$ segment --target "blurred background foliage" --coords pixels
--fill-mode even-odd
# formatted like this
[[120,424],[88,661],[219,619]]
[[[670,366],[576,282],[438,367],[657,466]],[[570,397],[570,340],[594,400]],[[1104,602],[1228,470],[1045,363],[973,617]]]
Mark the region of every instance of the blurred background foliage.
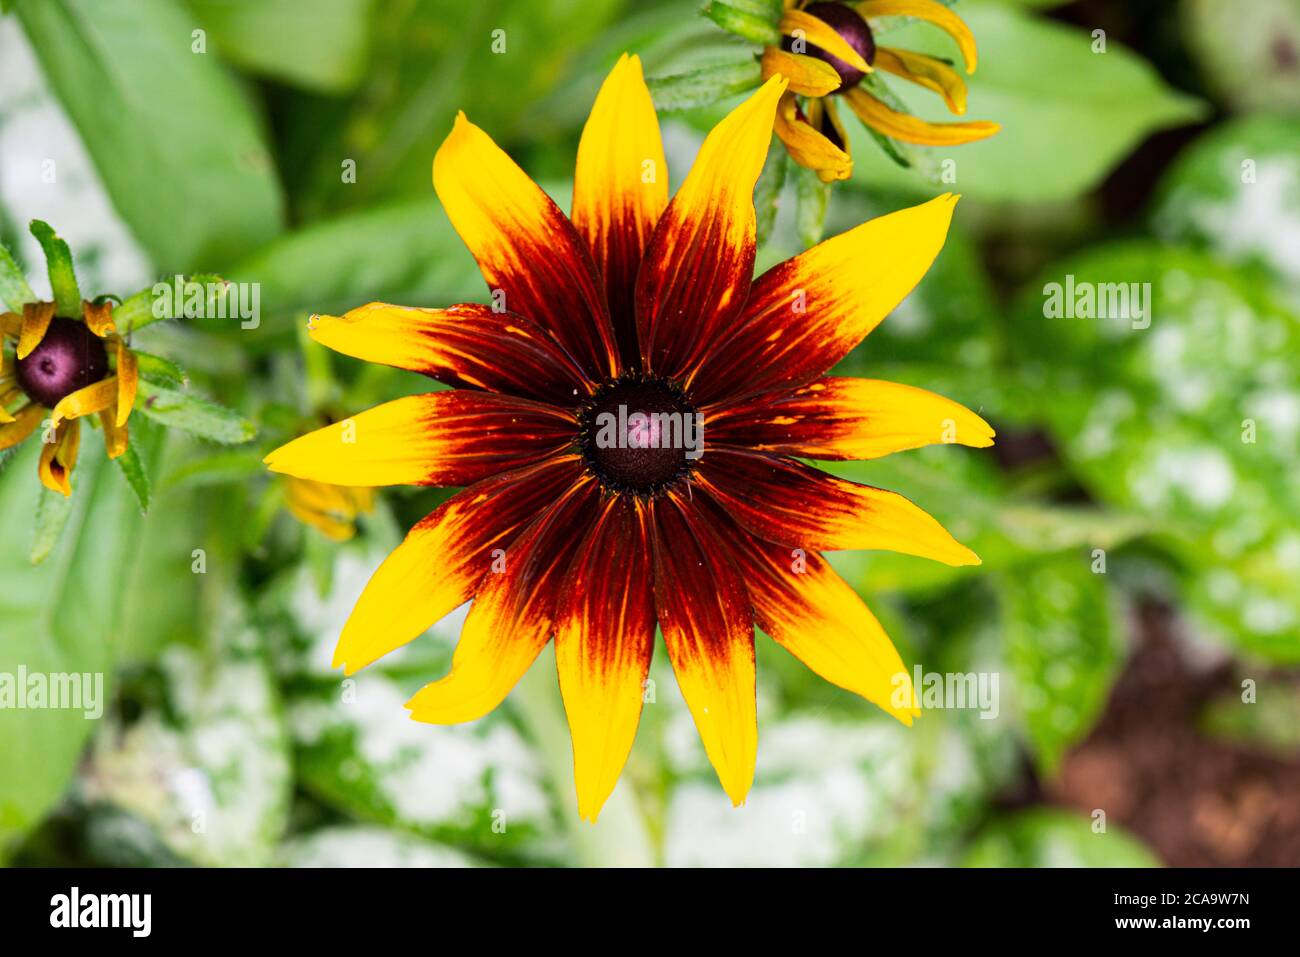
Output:
[[[105,671],[110,705],[99,723],[65,712],[0,711],[0,855],[18,863],[479,865],[520,863],[1109,865],[1300,862],[1300,671],[1300,2],[962,0],[958,8],[980,41],[970,114],[1001,122],[1000,136],[898,167],[854,128],[855,172],[810,224],[796,171],[758,197],[772,223],[761,267],[801,250],[803,241],[954,187],[964,195],[948,245],[922,286],[843,364],[843,372],[926,386],[977,409],[1000,430],[995,449],[934,448],[833,470],[911,496],[984,557],[984,567],[955,569],[904,556],[843,552],[832,559],[878,613],[908,661],[933,672],[987,672],[1000,676],[999,714],[932,710],[911,731],[812,675],[760,636],[758,777],[746,807],[732,811],[709,769],[662,653],[630,766],[597,827],[576,822],[567,739],[548,651],[501,710],[469,727],[436,728],[409,723],[400,702],[447,667],[459,616],[348,682],[327,668],[339,629],[372,569],[446,491],[390,489],[345,545],[291,521],[259,457],[310,423],[429,386],[416,376],[345,360],[303,343],[303,317],[379,300],[431,306],[486,299],[476,268],[431,194],[430,158],[462,108],[567,206],[577,135],[601,78],[623,50],[640,53],[651,77],[752,68],[752,50],[699,15],[699,0],[484,0],[473,5],[442,0],[6,0],[0,33],[0,235],[42,289],[28,218],[52,221],[74,248],[84,290],[125,293],[180,271],[261,283],[262,324],[161,323],[138,334],[140,347],[180,357],[193,382],[260,425],[255,441],[226,448],[137,427],[155,493],[146,517],[116,470],[84,455],[66,535],[44,564],[30,564],[34,447],[0,458],[0,671]],[[1076,281],[1152,283],[1152,324],[1043,317],[1045,283]],[[725,103],[661,115],[674,187]],[[946,36],[905,24],[890,41],[952,57]],[[937,186],[922,174],[953,158],[956,184]]]

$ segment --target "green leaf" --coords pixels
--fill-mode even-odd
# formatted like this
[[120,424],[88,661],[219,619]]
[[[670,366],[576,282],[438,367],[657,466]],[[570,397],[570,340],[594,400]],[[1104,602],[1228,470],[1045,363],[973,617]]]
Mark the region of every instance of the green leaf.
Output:
[[[1298,550],[1294,530],[1300,522],[1300,483],[1295,482],[1295,448],[1300,436],[1300,367],[1279,357],[1300,355],[1300,318],[1252,273],[1232,269],[1205,255],[1154,241],[1132,241],[1099,246],[1047,268],[1011,312],[1009,335],[1023,379],[1037,385],[1025,401],[1042,412],[1064,457],[1094,498],[1150,518],[1165,534],[1163,540],[1187,569],[1188,597],[1194,607],[1220,626],[1221,638],[1244,650],[1279,661],[1300,661],[1300,594],[1295,587]],[[1085,316],[1090,290],[1097,315],[1106,289],[1106,319]],[[1074,308],[1057,317],[1054,302]],[[1126,316],[1120,295],[1131,296]]]
[[176,364],[163,357],[133,349],[133,353],[136,358],[140,377],[152,380],[160,384],[175,388],[188,386],[189,382],[188,374]]
[[71,251],[65,241],[46,223],[40,220],[31,220],[30,231],[42,247],[46,258],[49,278],[56,304],[56,314],[71,318],[80,317],[82,313],[82,300],[75,273]]
[[796,228],[800,241],[805,248],[809,248],[821,241],[832,188],[831,184],[822,182],[813,170],[797,167],[795,171],[796,203]]
[[[1204,104],[1167,86],[1149,64],[1111,39],[1104,53],[1094,53],[1089,32],[1048,20],[1010,4],[962,2],[961,13],[979,44],[979,68],[969,79],[969,108],[962,120],[987,119],[1001,123],[1001,132],[986,141],[927,151],[936,161],[955,160],[955,189],[979,199],[1042,202],[1074,198],[1093,186],[1142,139],[1158,130],[1198,120],[1206,114]],[[848,117],[845,124],[856,160],[853,183],[928,192],[930,188],[891,163],[870,162],[870,139],[861,124]],[[890,33],[888,44],[960,61],[953,41],[931,25],[918,23]],[[927,90],[892,78],[886,81],[913,113],[944,122],[942,102]]]
[[781,43],[781,35],[776,25],[779,12],[775,18],[770,5],[747,3],[742,0],[725,3],[713,0],[701,13],[723,29],[752,42],[767,46]]
[[169,487],[185,483],[204,486],[242,481],[264,473],[263,452],[256,450],[240,450],[220,451],[214,454],[189,458],[165,476],[165,485]]
[[54,90],[74,123],[116,208],[161,271],[174,272],[227,260],[241,250],[268,239],[281,229],[281,196],[274,165],[247,98],[212,53],[192,52],[193,19],[167,0],[139,0],[108,4],[53,0],[16,0],[15,11]]
[[978,835],[962,861],[965,867],[1082,867],[1149,868],[1160,864],[1151,851],[1133,836],[1109,823],[1103,832],[1096,832],[1090,819],[1064,811],[1049,809],[1033,809],[996,820]]
[[[120,335],[126,336],[156,322],[191,317],[195,311],[206,317],[214,315],[217,302],[229,286],[222,277],[214,274],[198,274],[186,277],[178,275],[159,282],[130,296],[114,308],[112,314],[115,326]],[[196,300],[193,291],[200,286],[199,294],[201,298]]]
[[133,492],[139,505],[142,515],[149,512],[151,498],[151,483],[138,454],[134,443],[127,446],[127,450],[113,460]]
[[312,90],[333,93],[345,92],[363,79],[369,53],[373,0],[316,0],[308,5],[296,0],[187,0],[188,5],[225,59],[253,72]]
[[30,557],[32,565],[38,565],[45,561],[59,543],[72,512],[72,503],[71,498],[41,486],[35,514],[33,542]]
[[[304,208],[310,217],[375,203],[378,198],[423,197],[430,195],[430,161],[461,109],[500,143],[529,115],[532,105],[560,83],[581,51],[624,6],[621,0],[479,0],[422,0],[418,3],[387,4],[375,24],[374,48],[384,53],[374,58],[355,97],[321,122],[304,124],[299,146],[305,168],[295,180],[307,187]],[[344,177],[347,162],[354,164],[355,177]]]
[[790,163],[787,152],[781,144],[774,142],[769,151],[767,159],[756,185],[754,201],[756,213],[756,242],[760,246],[766,243],[777,217],[781,195]]
[[651,78],[647,81],[656,109],[661,112],[693,109],[714,104],[757,87],[762,81],[761,68],[754,56],[747,56],[743,59],[722,62],[674,75]]
[[175,390],[155,382],[141,378],[136,403],[136,410],[169,427],[181,429],[208,440],[226,444],[236,444],[248,441],[257,433],[255,424],[226,407],[191,393]]
[[452,227],[440,205],[429,199],[339,217],[292,233],[251,254],[230,270],[231,279],[261,282],[263,318],[272,320],[302,312],[339,313],[373,299],[412,303],[436,304],[467,301],[484,295],[484,285],[473,260]]
[[[141,523],[131,498],[110,475],[101,455],[84,455],[76,471],[76,489],[62,547],[40,566],[32,566],[25,548],[0,548],[0,615],[6,640],[0,642],[0,674],[17,675],[21,666],[30,675],[81,673],[102,678],[97,704],[106,708],[112,693],[110,685],[113,643],[120,638],[123,584]],[[4,773],[0,775],[0,857],[12,847],[14,840],[38,822],[64,791],[79,759],[84,741],[97,725],[82,709],[0,709],[0,752],[4,757]],[[35,477],[39,443],[28,442],[18,449],[15,461],[0,476],[0,514],[9,517],[35,513],[42,490]]]
[[1067,749],[1085,736],[1101,713],[1118,672],[1122,640],[1108,592],[1105,574],[1093,572],[1095,559],[1087,552],[1066,552],[1047,561],[1026,565],[997,581],[1003,604],[1005,653],[1014,683],[1014,692],[1036,764],[1044,776],[1054,776]]
[[1188,244],[1213,253],[1220,261],[1257,267],[1293,290],[1300,290],[1300,258],[1296,254],[1300,225],[1300,129],[1294,117],[1260,114],[1230,120],[1213,128],[1181,152],[1159,186],[1151,222],[1158,235],[1167,240]]
[[5,245],[0,244],[0,300],[10,311],[21,313],[24,304],[36,301],[36,297],[27,282],[25,277]]

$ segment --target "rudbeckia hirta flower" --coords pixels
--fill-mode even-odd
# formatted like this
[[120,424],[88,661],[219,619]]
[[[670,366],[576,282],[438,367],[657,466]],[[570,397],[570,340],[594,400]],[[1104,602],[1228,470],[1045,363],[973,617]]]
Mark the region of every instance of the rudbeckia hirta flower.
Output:
[[44,445],[39,460],[39,477],[45,488],[70,496],[71,475],[79,454],[81,417],[98,413],[109,458],[118,458],[128,447],[128,418],[134,403],[138,379],[136,357],[115,330],[111,302],[82,302],[80,317],[57,315],[55,302],[26,303],[21,315],[9,311],[0,316],[0,330],[5,340],[13,340],[13,355],[0,346],[0,450],[13,447],[41,428]]
[[[295,440],[267,457],[272,470],[340,485],[467,485],[421,521],[375,573],[344,627],[333,662],[350,674],[415,638],[452,609],[472,599],[448,676],[423,687],[407,704],[414,719],[436,723],[470,722],[496,708],[553,637],[561,691],[572,735],[579,812],[593,821],[615,785],[633,742],[658,625],[686,703],[726,793],[739,805],[751,785],[756,755],[755,624],[823,677],[874,702],[908,725],[917,711],[893,691],[908,678],[902,660],[866,606],[818,553],[838,549],[890,549],[961,565],[979,562],[929,515],[898,494],[834,478],[798,460],[866,458],[946,440],[986,447],[993,430],[962,406],[918,388],[824,375],[915,287],[944,244],[956,198],[951,195],[866,223],[752,279],[755,257],[754,188],[771,141],[774,114],[787,82],[775,76],[713,129],[671,202],[657,120],[637,57],[623,57],[604,82],[580,139],[571,219],[484,133],[461,115],[433,161],[434,188],[493,291],[494,307],[414,308],[376,303],[311,323],[314,339],[347,355],[425,373],[455,388],[398,399]],[[703,444],[664,439],[703,421]]]
[[880,70],[920,85],[940,95],[951,112],[960,116],[966,112],[967,90],[961,75],[944,60],[911,51],[876,45],[869,18],[906,15],[930,22],[950,34],[958,44],[968,74],[977,66],[975,39],[963,21],[937,0],[867,0],[858,3],[830,2],[805,3],[786,0],[786,10],[778,26],[784,37],[780,46],[767,47],[762,58],[763,78],[778,74],[789,78],[789,87],[778,106],[775,130],[796,163],[816,171],[825,183],[848,178],[853,170],[849,146],[834,97],[840,97],[865,125],[889,138],[918,145],[953,146],[986,138],[998,132],[1000,125],[988,121],[932,123],[893,109],[861,84],[867,74]]

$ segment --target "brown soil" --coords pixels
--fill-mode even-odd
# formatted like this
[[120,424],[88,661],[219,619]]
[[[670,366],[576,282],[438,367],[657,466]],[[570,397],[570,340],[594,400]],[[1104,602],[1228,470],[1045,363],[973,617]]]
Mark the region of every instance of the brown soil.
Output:
[[1300,866],[1300,758],[1285,759],[1205,735],[1198,723],[1205,704],[1219,695],[1240,693],[1233,663],[1197,667],[1170,611],[1157,605],[1145,605],[1136,614],[1137,645],[1112,693],[1105,715],[1087,739],[1067,756],[1058,779],[1045,785],[1048,800],[1089,813],[1098,808],[1106,810],[1108,821],[1125,827],[1143,839],[1170,866]]

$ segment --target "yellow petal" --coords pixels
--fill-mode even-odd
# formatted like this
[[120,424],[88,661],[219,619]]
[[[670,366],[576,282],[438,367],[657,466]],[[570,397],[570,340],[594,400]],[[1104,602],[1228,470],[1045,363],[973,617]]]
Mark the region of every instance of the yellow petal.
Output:
[[864,73],[872,73],[872,67],[862,57],[836,30],[820,19],[804,11],[794,9],[785,11],[777,27],[783,35],[794,36],[798,30],[802,33],[802,39]]
[[879,68],[929,89],[942,96],[951,112],[960,116],[966,112],[967,92],[966,84],[959,74],[944,62],[933,57],[905,50],[880,47],[877,51],[876,64]]
[[631,749],[642,710],[644,690],[653,651],[656,621],[645,505],[630,496],[612,496],[579,549],[562,589],[555,629],[555,653],[561,691],[573,743],[575,779],[580,817],[594,821],[616,784]]
[[110,376],[76,391],[66,396],[57,403],[52,411],[51,418],[56,428],[66,419],[75,419],[98,412],[108,407],[118,398],[118,385],[116,376]]
[[349,616],[336,647],[332,664],[351,674],[418,637],[433,624],[470,599],[486,576],[509,567],[510,552],[521,531],[582,477],[579,457],[566,456],[495,476],[457,493],[416,524],[373,574]]
[[433,159],[434,188],[453,226],[475,258],[489,287],[502,297],[501,307],[524,316],[551,333],[595,382],[619,372],[620,366],[613,331],[590,255],[576,229],[559,208],[489,136],[461,113]]
[[0,450],[11,448],[29,437],[41,421],[45,413],[45,408],[34,403],[29,403],[18,411],[11,421],[0,426]]
[[586,241],[603,280],[615,329],[625,360],[638,361],[633,300],[637,271],[655,226],[668,203],[668,176],[658,121],[638,56],[622,56],[602,85],[583,130],[578,149],[571,220]]
[[745,800],[753,780],[757,746],[756,690],[754,639],[751,608],[743,579],[729,558],[728,549],[696,503],[673,492],[651,503],[655,601],[665,648],[707,754],[726,793],[737,807]]
[[486,575],[464,624],[453,657],[451,673],[419,690],[407,703],[412,719],[441,725],[474,720],[490,712],[506,697],[551,637],[560,586],[582,535],[593,520],[598,493],[594,481],[585,479],[551,507],[509,548],[504,571]]
[[892,382],[846,377],[826,377],[791,392],[779,390],[736,403],[703,409],[712,442],[756,450],[813,459],[870,459],[896,452],[940,443],[984,447],[992,445],[994,431],[983,419],[958,403],[926,390]]
[[16,313],[10,312],[5,312],[0,315],[0,335],[16,338],[20,336],[22,324],[22,316]]
[[355,534],[355,511],[349,489],[289,476],[284,479],[286,508],[300,521],[319,530],[333,541],[347,541]]
[[508,396],[460,389],[400,398],[298,438],[266,456],[269,470],[337,485],[373,487],[391,485],[464,485],[545,457],[572,444],[577,428],[573,415],[555,407]]
[[724,395],[742,397],[778,387],[799,387],[822,375],[854,347],[912,291],[934,261],[946,239],[957,197],[948,193],[926,203],[889,214],[860,225],[768,270],[752,286],[743,322],[711,358],[700,375],[695,398],[704,406]]
[[24,304],[20,336],[16,351],[16,359],[24,359],[40,344],[54,316],[55,306],[54,302],[42,302]]
[[98,303],[83,300],[82,306],[84,321],[92,333],[98,337],[103,338],[115,331],[115,326],[112,316],[113,304],[110,300]]
[[743,308],[753,274],[756,220],[752,194],[771,145],[774,111],[787,83],[783,78],[772,78],[718,123],[706,138],[687,177],[665,211],[648,246],[638,275],[636,295],[639,339],[646,367],[666,376],[683,376],[687,368],[709,349],[721,331],[731,326]]
[[117,338],[116,343],[117,362],[116,374],[118,385],[116,412],[116,425],[125,426],[133,407],[138,387],[138,363],[134,353],[128,348],[123,339]]
[[100,411],[99,416],[104,432],[106,454],[109,459],[115,459],[125,452],[129,443],[129,435],[128,428],[125,423],[119,424],[117,420],[117,414],[114,408],[110,407]]
[[38,474],[43,485],[52,491],[58,492],[67,497],[71,495],[71,474],[75,466],[79,450],[80,436],[80,421],[67,421],[56,429],[54,442],[43,444],[38,467]]
[[762,76],[765,81],[778,74],[789,80],[788,95],[795,94],[817,97],[829,94],[838,89],[841,83],[841,78],[835,69],[823,60],[811,56],[789,52],[773,45],[765,49],[761,59]]
[[964,22],[946,6],[934,0],[866,0],[855,5],[857,12],[866,19],[883,16],[911,16],[931,23],[948,33],[957,43],[966,64],[967,74],[974,73],[977,65],[977,56],[975,38]]
[[775,132],[795,162],[824,176],[823,181],[844,180],[852,174],[852,160],[849,154],[838,147],[799,114],[797,102],[793,93],[787,93],[782,99],[776,112]]
[[928,146],[944,146],[959,145],[988,138],[1000,131],[1000,125],[990,121],[978,121],[959,123],[931,123],[914,116],[895,111],[861,88],[855,88],[844,93],[849,105],[862,122],[887,136],[904,142]]
[[731,552],[745,580],[759,627],[821,677],[867,699],[909,727],[920,711],[915,705],[911,681],[901,657],[882,627],[854,590],[815,552],[793,555],[791,549],[757,539],[737,529]]

